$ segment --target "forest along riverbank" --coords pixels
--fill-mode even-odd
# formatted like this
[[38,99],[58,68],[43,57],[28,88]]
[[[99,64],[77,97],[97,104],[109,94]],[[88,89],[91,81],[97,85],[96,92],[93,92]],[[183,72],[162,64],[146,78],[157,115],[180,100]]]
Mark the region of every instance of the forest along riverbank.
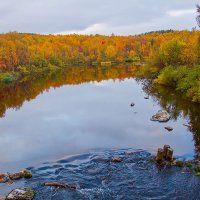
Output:
[[110,65],[113,63],[140,63],[147,62],[151,67],[146,68],[150,72],[154,66],[159,67],[158,74],[153,74],[155,83],[169,86],[174,88],[194,102],[200,103],[200,94],[199,90],[200,86],[199,80],[200,68],[200,33],[198,30],[186,31],[179,31],[167,30],[153,32],[132,36],[107,36],[97,35],[93,36],[73,35],[49,35],[14,33],[0,34],[1,51],[0,54],[0,80],[7,83],[16,80],[21,74],[28,74],[41,73],[45,71],[51,71],[74,65],[81,66],[79,65],[90,64],[94,66],[99,65]]
[[[12,191],[7,197],[7,199],[16,199],[17,195],[26,196],[24,199],[44,199],[52,199],[52,197],[56,199],[114,199],[143,199],[147,198],[168,199],[175,197],[181,199],[189,199],[193,200],[198,198],[200,194],[200,181],[199,177],[194,175],[198,175],[197,171],[200,169],[197,162],[183,162],[174,160],[164,164],[158,163],[151,154],[143,150],[125,149],[119,150],[107,150],[91,153],[73,156],[59,160],[56,162],[47,162],[40,166],[28,168],[28,170],[32,171],[33,177],[26,180],[14,180],[6,185],[1,183],[1,195],[3,195],[2,189],[6,195],[10,189]],[[21,188],[18,190],[14,190],[17,188]]]

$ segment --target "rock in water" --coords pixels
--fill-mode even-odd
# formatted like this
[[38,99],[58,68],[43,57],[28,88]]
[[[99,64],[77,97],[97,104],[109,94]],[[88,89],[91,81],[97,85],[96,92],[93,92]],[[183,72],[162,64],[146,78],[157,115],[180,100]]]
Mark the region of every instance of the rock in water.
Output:
[[122,162],[122,158],[112,158],[112,162],[115,163],[117,163]]
[[6,200],[32,200],[34,197],[35,193],[33,189],[29,188],[26,188],[22,189],[15,189],[10,192],[6,198]]
[[173,149],[169,148],[167,151],[166,159],[170,161],[174,160],[173,159]]
[[165,122],[169,121],[170,117],[170,115],[166,110],[163,110],[159,111],[154,115],[151,117],[151,121]]
[[8,175],[6,174],[0,174],[0,183],[4,183],[8,181],[9,179]]
[[76,185],[70,185],[56,182],[48,182],[43,184],[45,185],[43,186],[48,186],[52,187],[63,188],[76,189],[79,187]]
[[168,151],[169,148],[170,150],[170,146],[168,145],[164,145],[164,149],[163,147],[164,153],[164,158],[166,159]]
[[159,148],[157,153],[156,160],[157,162],[161,162],[163,160],[164,154],[164,150],[161,148]]
[[170,132],[174,129],[171,127],[163,127]]
[[130,106],[133,107],[135,106],[135,103],[131,103]]

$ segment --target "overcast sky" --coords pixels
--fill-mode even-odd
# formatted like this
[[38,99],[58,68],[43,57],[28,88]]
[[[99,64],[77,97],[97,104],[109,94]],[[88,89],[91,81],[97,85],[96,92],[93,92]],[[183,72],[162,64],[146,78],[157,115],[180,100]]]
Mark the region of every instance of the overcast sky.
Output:
[[70,33],[89,34],[96,34],[96,33],[109,35],[109,34],[113,33],[117,35],[131,35],[154,30],[169,29],[190,29],[193,27],[197,26],[195,19],[197,14],[195,6],[198,2],[200,5],[200,0],[0,0],[0,33],[12,31],[50,34],[55,34],[59,33],[66,34]]

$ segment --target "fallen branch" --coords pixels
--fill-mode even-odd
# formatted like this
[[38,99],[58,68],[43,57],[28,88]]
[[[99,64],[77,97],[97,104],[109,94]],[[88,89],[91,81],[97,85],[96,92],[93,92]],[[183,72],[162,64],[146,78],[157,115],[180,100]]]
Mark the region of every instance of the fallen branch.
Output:
[[63,188],[76,189],[77,189],[77,186],[75,185],[70,185],[56,182],[48,182],[43,184],[46,186],[55,187]]

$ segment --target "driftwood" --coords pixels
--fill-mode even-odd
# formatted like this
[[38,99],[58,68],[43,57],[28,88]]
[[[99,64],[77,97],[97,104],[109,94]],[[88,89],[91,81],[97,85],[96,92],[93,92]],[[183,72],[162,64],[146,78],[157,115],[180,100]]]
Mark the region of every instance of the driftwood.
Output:
[[55,187],[61,188],[65,188],[66,190],[66,188],[73,189],[77,189],[77,185],[70,185],[56,182],[48,182],[43,184],[46,186]]

